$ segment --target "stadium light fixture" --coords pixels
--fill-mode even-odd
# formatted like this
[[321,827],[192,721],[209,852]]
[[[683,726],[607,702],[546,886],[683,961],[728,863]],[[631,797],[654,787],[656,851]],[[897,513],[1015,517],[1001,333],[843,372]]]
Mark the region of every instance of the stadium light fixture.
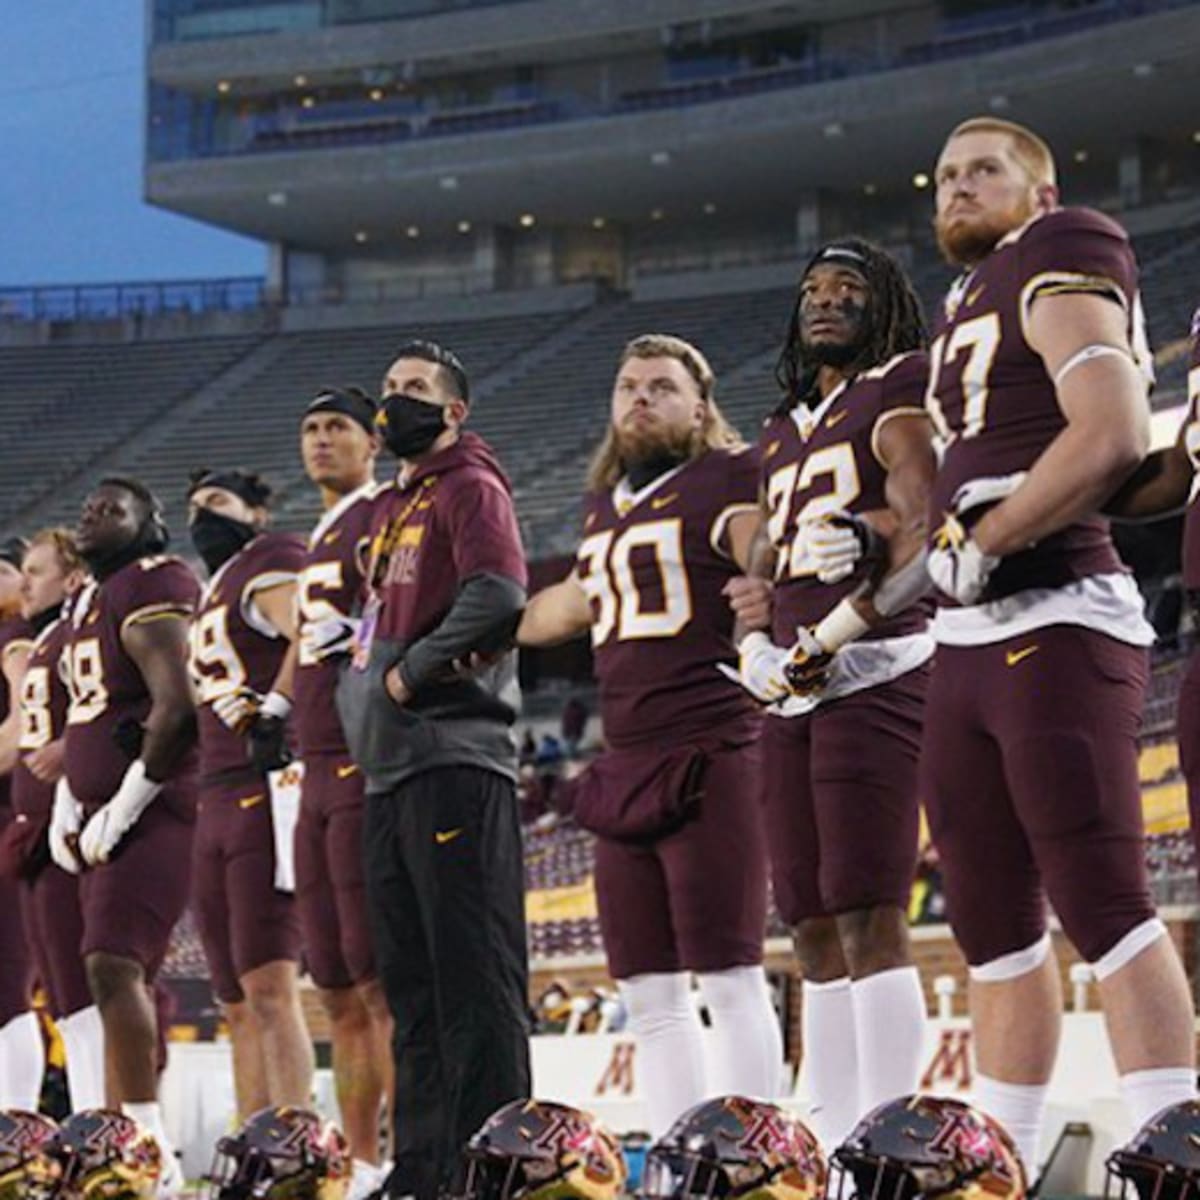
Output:
[[702,212],[706,215],[710,216],[715,214],[717,210],[717,206],[713,201],[708,201],[703,204]]
[[863,185],[863,191],[866,196],[875,196],[878,190],[877,185],[873,182],[869,182]]
[[368,94],[370,99],[375,102],[382,101],[385,93],[381,88],[375,87],[370,90]]
[[650,219],[653,221],[660,221],[665,217],[664,209],[656,207],[650,212]]
[[306,109],[310,109],[314,107],[316,102],[314,97],[310,95],[305,95],[301,101],[301,106]]
[[275,207],[284,207],[288,202],[288,196],[286,191],[279,190],[275,190],[268,193],[267,198],[268,204]]
[[1192,139],[1193,143],[1200,145],[1200,128],[1192,132]]
[[669,151],[663,150],[659,150],[651,153],[650,160],[653,165],[661,167],[670,165],[671,161],[671,155]]
[[295,74],[293,81],[294,86],[298,88],[302,88],[306,86],[308,82],[308,77],[303,74]]
[[924,189],[928,187],[930,183],[930,176],[925,172],[918,172],[913,175],[912,180],[913,186],[919,189]]
[[835,139],[843,137],[845,133],[845,129],[842,123],[838,121],[832,121],[825,124],[822,131],[825,138],[830,139]]
[[1074,162],[1080,164],[1087,163],[1089,156],[1089,152],[1083,148],[1079,148],[1074,151],[1073,158]]
[[472,226],[470,221],[465,219],[459,221],[457,224],[457,229],[460,234],[467,234],[471,232]]
[[1156,71],[1156,67],[1154,63],[1150,62],[1142,62],[1134,65],[1132,69],[1133,75],[1137,78],[1148,78],[1154,75]]
[[417,239],[420,235],[420,229],[416,224],[407,226],[405,232],[407,237],[411,239]]
[[229,80],[222,79],[217,82],[217,92],[222,95],[228,94],[231,90],[232,85]]
[[368,242],[369,238],[367,231],[361,229],[355,232],[354,237],[355,242],[359,244],[365,244]]
[[439,187],[445,191],[457,191],[459,184],[458,178],[453,175],[445,175],[439,178]]
[[592,225],[594,229],[601,230],[605,228],[606,224],[606,219],[602,216],[597,216],[592,219]]
[[531,213],[525,213],[520,215],[519,220],[519,224],[526,229],[532,228],[535,224],[535,216]]

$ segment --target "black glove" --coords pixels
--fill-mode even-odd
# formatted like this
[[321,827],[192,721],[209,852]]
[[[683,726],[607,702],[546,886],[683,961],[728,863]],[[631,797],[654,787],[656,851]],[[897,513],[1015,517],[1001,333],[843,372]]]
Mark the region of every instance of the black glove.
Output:
[[286,720],[276,716],[258,715],[252,722],[246,736],[247,755],[254,769],[263,775],[290,765],[294,757],[286,742]]

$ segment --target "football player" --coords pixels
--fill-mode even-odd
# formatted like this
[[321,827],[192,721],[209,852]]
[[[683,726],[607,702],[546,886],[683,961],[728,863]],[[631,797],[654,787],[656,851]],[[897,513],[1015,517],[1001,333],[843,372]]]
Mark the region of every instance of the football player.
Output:
[[188,895],[195,800],[195,706],[187,671],[188,622],[198,600],[199,582],[183,561],[163,554],[168,538],[158,501],[139,480],[109,476],[86,496],[76,531],[77,547],[92,576],[71,603],[63,654],[70,693],[64,745],[65,774],[57,786],[48,838],[53,859],[64,871],[81,874],[79,894],[83,920],[82,953],[90,989],[103,1023],[109,1095],[128,1115],[151,1131],[163,1150],[162,1194],[174,1195],[183,1181],[156,1098],[157,1020],[150,989]]
[[197,691],[201,779],[194,849],[192,903],[213,984],[230,1029],[238,1110],[242,1119],[271,1103],[301,1104],[308,1099],[313,1069],[312,1047],[301,1012],[298,988],[299,926],[292,894],[276,887],[276,855],[269,786],[263,770],[284,765],[278,755],[251,762],[247,748],[259,757],[290,711],[290,671],[284,665],[295,630],[294,608],[304,545],[297,536],[268,531],[270,489],[258,475],[235,469],[196,471],[188,493],[190,538],[210,573],[190,632],[190,668]]
[[[41,1077],[43,1050],[37,1016],[31,1010],[31,961],[21,921],[18,886],[10,872],[0,877],[0,1107],[36,1109],[39,1090],[35,1082]],[[15,536],[0,543],[0,829],[8,836],[14,817],[12,802],[12,773],[18,759],[19,719],[17,696],[32,644],[33,630],[21,615],[21,563],[26,547],[24,539]]]
[[[1164,516],[1186,507],[1182,551],[1183,585],[1193,612],[1200,619],[1200,483],[1196,472],[1200,471],[1200,309],[1196,311],[1191,322],[1187,409],[1174,445],[1151,454],[1133,476],[1103,508],[1107,515],[1140,520]],[[1200,864],[1200,654],[1193,654],[1179,692],[1176,731],[1182,768],[1187,784],[1191,834],[1196,848],[1196,861]]]
[[[591,630],[607,753],[573,782],[576,820],[596,833],[595,887],[609,972],[617,980],[636,1036],[653,1134],[661,1134],[682,1110],[716,1092],[772,1096],[778,1091],[783,1046],[762,963],[766,902],[766,848],[759,804],[759,713],[733,673],[732,616],[721,595],[723,585],[745,570],[757,523],[757,459],[725,421],[716,403],[714,374],[700,350],[679,338],[653,334],[633,339],[621,354],[612,393],[610,426],[591,464],[582,540],[571,576],[531,598],[517,633],[521,646],[550,646]],[[713,1020],[719,1077],[706,1080],[697,1013],[689,992],[694,971]]]
[[917,770],[924,693],[933,646],[918,599],[929,587],[922,563],[930,491],[936,468],[931,426],[923,406],[929,368],[920,304],[902,268],[882,249],[850,237],[818,249],[803,273],[778,373],[784,399],[761,434],[764,531],[755,554],[757,571],[773,579],[773,635],[752,631],[740,640],[742,681],[769,707],[763,735],[765,807],[774,892],[781,916],[792,927],[804,981],[804,1065],[815,1125],[825,1142],[836,1143],[866,1109],[917,1087],[926,1003],[908,943],[906,911],[916,864],[918,831]]
[[300,811],[295,840],[296,895],[308,967],[330,1022],[333,1072],[342,1124],[355,1161],[354,1187],[376,1175],[369,1168],[379,1160],[379,1111],[391,1082],[391,1018],[375,966],[365,901],[362,848],[365,781],[350,755],[334,701],[338,674],[357,627],[356,606],[362,583],[378,438],[374,428],[376,404],[365,392],[352,388],[324,389],[306,407],[299,431],[305,472],[320,491],[325,513],[310,535],[299,584],[299,650],[294,685],[293,725],[304,768]]
[[[63,744],[68,694],[59,666],[69,626],[62,618],[64,603],[82,587],[84,571],[72,533],[65,529],[45,529],[32,538],[22,564],[22,613],[36,634],[19,687],[20,718],[19,757],[13,775],[13,799],[16,818],[5,846],[20,882],[21,911],[27,939],[64,1045],[71,1102],[75,1110],[103,1105],[105,1099],[103,1029],[79,953],[83,930],[77,878],[50,862],[47,834],[55,788],[63,769]],[[41,1071],[32,1071],[28,1080],[36,1100]]]
[[952,130],[936,163],[936,229],[943,254],[963,271],[944,299],[932,345],[928,407],[945,449],[934,491],[927,567],[941,595],[933,627],[938,646],[926,707],[920,788],[944,874],[949,919],[969,965],[977,1103],[1009,1129],[1031,1171],[1059,1037],[1061,984],[1044,917],[1047,898],[1072,943],[1095,971],[1126,1108],[1134,1123],[1196,1093],[1191,996],[1179,958],[1150,900],[1136,749],[1152,630],[1098,510],[1143,458],[1148,444],[1150,363],[1137,287],[1137,266],[1125,231],[1092,209],[1060,208],[1053,155],[1041,137],[1020,125],[982,116]]

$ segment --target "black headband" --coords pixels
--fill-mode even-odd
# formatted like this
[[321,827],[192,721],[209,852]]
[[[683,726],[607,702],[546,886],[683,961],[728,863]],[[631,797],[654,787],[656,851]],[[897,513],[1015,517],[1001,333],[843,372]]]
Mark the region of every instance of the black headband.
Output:
[[19,569],[22,563],[23,558],[29,547],[28,542],[22,537],[15,535],[0,541],[0,560],[4,561]]
[[218,470],[210,470],[194,473],[188,491],[189,498],[202,488],[211,487],[223,489],[236,495],[252,507],[260,507],[265,505],[270,495],[270,488],[256,475],[236,469],[222,471]]
[[815,266],[828,262],[843,263],[863,274],[867,264],[867,258],[858,251],[849,246],[836,243],[831,243],[818,250],[809,261],[804,270],[802,277],[807,275]]
[[364,392],[357,388],[326,390],[311,401],[305,411],[305,416],[322,412],[335,412],[346,416],[357,423],[368,433],[375,433],[376,402]]

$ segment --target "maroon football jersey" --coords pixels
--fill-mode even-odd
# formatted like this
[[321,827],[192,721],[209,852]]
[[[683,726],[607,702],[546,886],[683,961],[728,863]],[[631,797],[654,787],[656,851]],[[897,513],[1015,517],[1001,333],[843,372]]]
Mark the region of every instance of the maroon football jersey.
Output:
[[732,641],[733,616],[721,588],[741,570],[720,546],[730,517],[738,511],[757,508],[758,464],[755,451],[730,452],[713,450],[675,469],[636,493],[622,485],[586,497],[583,539],[577,553],[577,576],[593,605],[592,640],[606,742],[619,748],[718,732],[735,734],[757,719],[757,706],[741,686],[718,670],[718,664],[736,664],[737,654]]
[[23,763],[24,756],[42,748],[63,735],[68,703],[68,693],[60,668],[60,660],[69,628],[67,620],[59,618],[43,629],[34,642],[20,691],[20,728],[18,746],[19,756],[13,775],[13,803],[15,811],[39,817],[50,812],[56,785],[38,780]]
[[311,534],[299,580],[298,605],[301,633],[294,687],[294,709],[291,717],[301,757],[319,753],[347,754],[346,742],[334,698],[342,660],[336,658],[316,659],[304,648],[303,625],[338,616],[351,616],[356,613],[363,580],[374,485],[368,485],[349,494],[327,512]]
[[[776,554],[776,585],[773,601],[773,637],[778,645],[789,646],[795,641],[798,626],[813,626],[862,582],[860,573],[831,586],[820,582],[805,551],[803,535],[797,536],[800,524],[840,510],[858,514],[886,509],[887,470],[878,453],[878,431],[896,414],[923,414],[929,363],[924,352],[910,352],[863,373],[831,393],[816,409],[793,408],[788,414],[771,416],[760,436],[762,490],[770,512],[767,529]],[[868,633],[868,638],[893,637],[922,630],[926,623],[922,608],[914,607]]]
[[[19,617],[15,617],[0,622],[0,665],[11,648],[16,648],[23,645],[28,648],[33,641],[34,631],[28,623]],[[6,719],[14,702],[10,692],[5,674],[0,669],[0,721]],[[7,809],[11,801],[12,774],[0,775],[0,808]]]
[[[983,261],[954,284],[943,303],[930,351],[931,367],[927,405],[946,448],[932,498],[931,530],[939,528],[959,487],[972,480],[1027,471],[1066,424],[1044,362],[1025,340],[1025,324],[1034,299],[1047,294],[1082,293],[1106,296],[1127,310],[1131,345],[1149,370],[1134,254],[1123,229],[1107,217],[1090,209],[1072,208],[1053,211],[1008,234]],[[1006,557],[992,574],[985,601],[1030,588],[1058,587],[1087,576],[1123,570],[1104,519],[1093,515],[1049,536],[1034,547]]]
[[1191,497],[1186,511],[1183,544],[1183,582],[1187,590],[1200,590],[1200,307],[1193,316],[1190,334],[1190,352],[1187,382],[1188,405],[1185,417],[1185,446],[1194,471]]
[[255,593],[295,582],[303,562],[304,548],[299,536],[269,531],[256,537],[217,570],[203,590],[190,633],[190,669],[197,688],[199,745],[202,777],[208,779],[249,770],[244,734],[232,732],[213,711],[213,701],[247,687],[261,694],[270,690],[290,643],[254,609]]
[[[65,765],[70,787],[77,800],[94,807],[107,802],[117,790],[131,760],[115,741],[118,725],[126,719],[144,722],[152,703],[141,672],[122,644],[121,633],[127,626],[149,620],[192,616],[201,588],[190,567],[174,556],[150,556],[125,565],[100,584],[88,583],[71,605],[63,654],[70,697],[65,736]],[[189,750],[174,767],[172,780],[195,774],[196,752]]]
[[495,574],[527,586],[527,571],[508,480],[485,441],[468,431],[456,443],[425,461],[403,485],[394,481],[379,488],[372,503],[370,567],[374,577],[370,582],[383,602],[374,636],[384,640],[410,644],[436,629],[449,611],[463,581],[477,574]]

